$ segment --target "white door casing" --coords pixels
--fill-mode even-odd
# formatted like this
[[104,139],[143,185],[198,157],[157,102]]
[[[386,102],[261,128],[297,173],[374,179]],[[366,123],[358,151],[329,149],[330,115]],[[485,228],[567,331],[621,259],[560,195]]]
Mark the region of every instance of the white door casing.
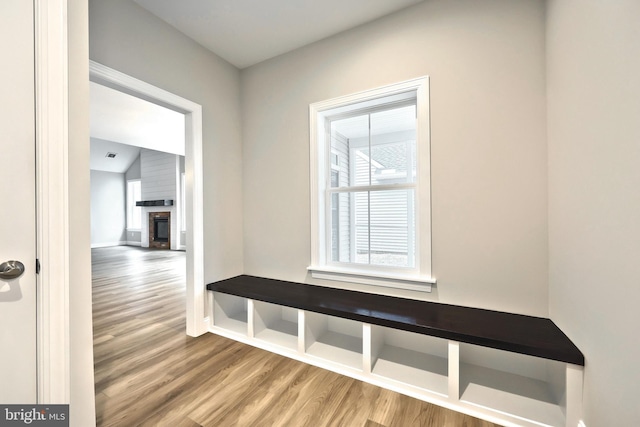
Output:
[[204,281],[204,223],[202,134],[202,106],[179,96],[94,61],[89,61],[90,80],[181,113],[185,115],[185,144],[186,214],[187,234],[186,255],[187,259],[186,278],[186,333],[191,336],[198,336],[207,332],[209,321],[207,316]]
[[35,156],[35,134],[34,43],[33,2],[21,0],[1,0],[0,5],[0,49],[4,63],[0,70],[0,91],[2,98],[0,109],[0,185],[2,189],[0,203],[2,214],[0,218],[0,263],[11,260],[20,261],[25,265],[25,271],[20,277],[6,280],[0,277],[0,403],[37,403],[36,275]]

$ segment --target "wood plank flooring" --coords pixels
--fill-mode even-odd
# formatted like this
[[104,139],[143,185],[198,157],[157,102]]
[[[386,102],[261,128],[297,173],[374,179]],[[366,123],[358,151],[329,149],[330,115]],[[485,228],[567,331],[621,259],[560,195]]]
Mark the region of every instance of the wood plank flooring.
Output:
[[212,334],[192,338],[185,336],[185,252],[151,250],[121,246],[92,249],[93,279],[93,312],[97,426],[181,426],[185,427],[234,426],[340,426],[373,427],[410,426],[491,427],[495,425],[356,380],[277,355]]

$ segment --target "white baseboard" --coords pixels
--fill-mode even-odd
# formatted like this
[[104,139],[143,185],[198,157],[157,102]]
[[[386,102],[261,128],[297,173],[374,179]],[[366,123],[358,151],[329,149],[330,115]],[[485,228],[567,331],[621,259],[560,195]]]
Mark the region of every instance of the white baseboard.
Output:
[[93,243],[91,244],[91,248],[111,247],[116,246],[122,246],[127,244],[128,243],[124,241],[121,241],[117,242],[113,242],[97,243]]
[[139,241],[127,241],[126,244],[128,246],[134,246],[141,247],[141,242]]

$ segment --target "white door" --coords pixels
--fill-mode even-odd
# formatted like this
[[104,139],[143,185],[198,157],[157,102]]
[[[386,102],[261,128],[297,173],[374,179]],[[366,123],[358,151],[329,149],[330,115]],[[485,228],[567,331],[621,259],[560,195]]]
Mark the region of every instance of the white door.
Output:
[[[35,169],[34,62],[34,51],[33,2],[28,0],[0,0],[0,221],[0,404],[22,403],[27,404],[36,403],[36,298]],[[17,278],[10,278],[19,271],[16,267],[17,263],[4,263],[8,261],[18,261],[24,264],[24,273]]]

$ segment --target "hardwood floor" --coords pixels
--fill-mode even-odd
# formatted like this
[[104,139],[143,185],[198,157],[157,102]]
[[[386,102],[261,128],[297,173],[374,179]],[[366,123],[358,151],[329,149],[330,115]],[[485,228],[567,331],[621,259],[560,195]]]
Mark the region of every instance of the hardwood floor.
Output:
[[185,256],[184,252],[162,251],[120,246],[92,250],[93,278],[93,312],[96,404],[98,426],[207,426],[345,426],[370,427],[413,426],[490,427],[494,424],[448,410],[371,385],[212,334],[192,338],[185,336]]

